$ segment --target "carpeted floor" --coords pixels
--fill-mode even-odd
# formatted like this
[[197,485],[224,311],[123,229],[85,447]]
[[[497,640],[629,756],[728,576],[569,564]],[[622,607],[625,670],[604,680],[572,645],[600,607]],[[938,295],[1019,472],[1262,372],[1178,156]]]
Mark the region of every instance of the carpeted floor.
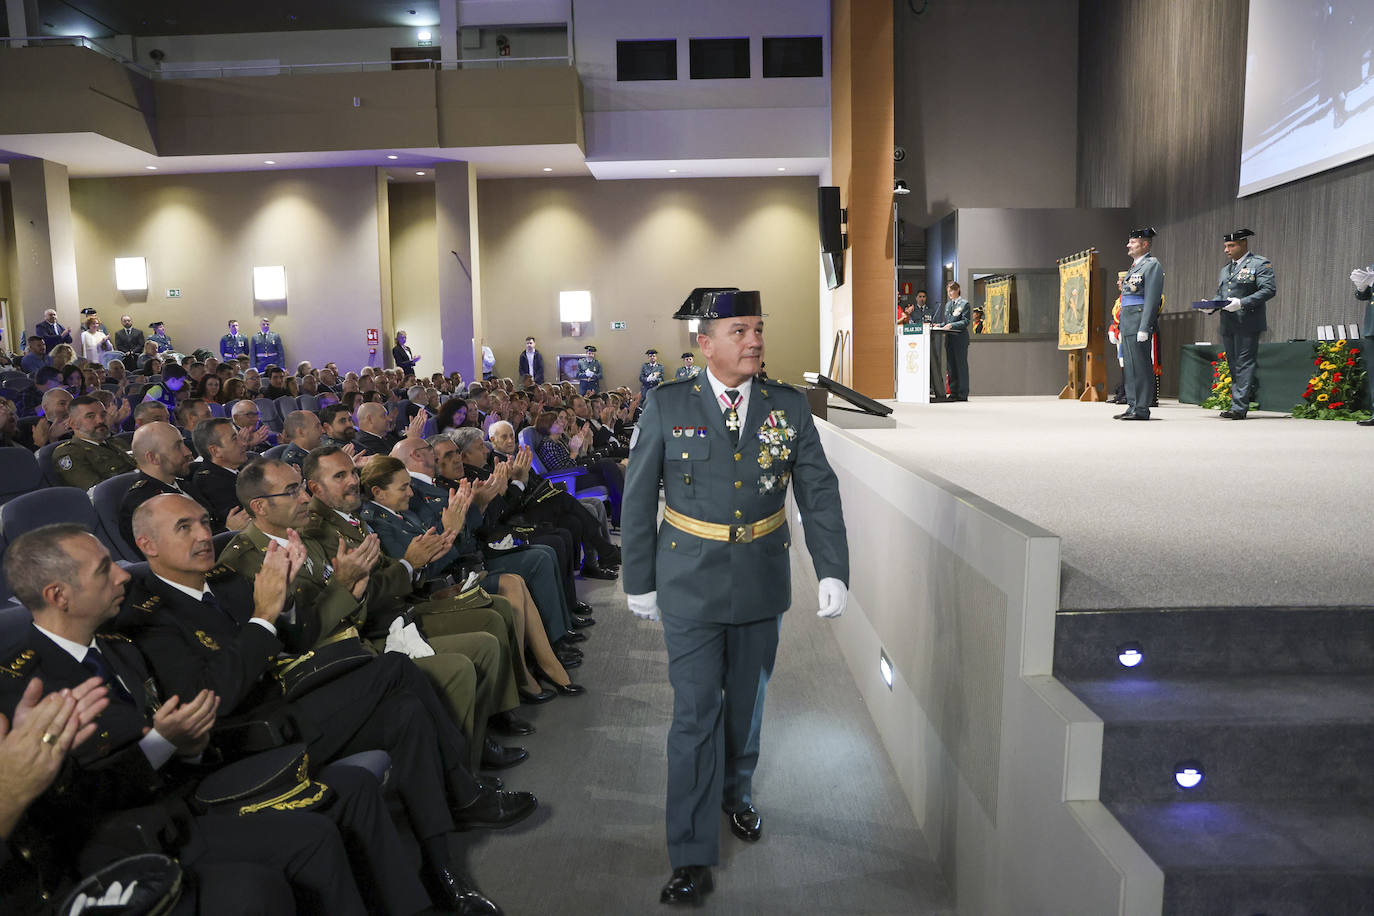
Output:
[[[585,664],[571,673],[589,694],[521,708],[539,732],[518,742],[531,751],[531,760],[501,773],[509,788],[535,791],[542,806],[528,821],[507,830],[469,834],[468,865],[482,888],[512,916],[604,916],[669,912],[656,898],[670,872],[664,836],[665,743],[672,705],[661,627],[632,617],[618,582],[580,582],[579,591],[597,610],[597,625],[588,630]],[[722,820],[722,860],[705,910],[722,914],[888,914],[906,916],[949,916],[954,910],[827,623],[816,618],[814,584],[794,570],[796,603],[785,618],[778,663],[769,691],[755,801],[765,818],[763,839],[754,845],[735,840]]]
[[1254,412],[1243,422],[1220,421],[1216,412],[1168,401],[1146,423],[1111,420],[1123,407],[1051,398],[975,398],[966,403],[896,406],[897,429],[851,431],[907,466],[927,470],[1061,536],[1062,542],[1061,606],[1066,609],[1273,605],[1362,605],[1370,603],[1369,545],[1374,539],[1374,517],[1364,504],[1374,432],[1347,422],[1298,420],[1281,414]]

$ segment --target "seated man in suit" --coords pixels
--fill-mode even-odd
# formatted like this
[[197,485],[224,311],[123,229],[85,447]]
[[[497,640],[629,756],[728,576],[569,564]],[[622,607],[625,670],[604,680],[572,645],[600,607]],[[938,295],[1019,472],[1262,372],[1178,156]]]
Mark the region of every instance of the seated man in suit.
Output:
[[[466,741],[444,712],[426,679],[404,654],[386,653],[282,705],[280,685],[268,675],[273,660],[289,647],[301,652],[314,642],[298,638],[310,625],[306,608],[284,609],[291,574],[306,561],[306,548],[294,535],[285,547],[274,542],[268,548],[258,580],[270,582],[284,563],[282,598],[216,564],[207,514],[201,506],[183,495],[164,494],[147,501],[134,515],[135,542],[148,559],[150,570],[132,583],[119,620],[121,632],[131,636],[150,664],[164,691],[186,695],[207,688],[221,698],[223,714],[260,719],[285,718],[307,743],[313,760],[324,762],[369,749],[383,749],[391,756],[395,786],[420,843],[425,868],[439,900],[455,901],[477,892],[449,864],[448,843],[456,825],[504,827],[523,818],[537,806],[533,795],[484,790],[465,768]],[[404,880],[405,869],[398,875],[379,876],[384,880]]]
[[357,411],[357,431],[353,441],[359,452],[367,455],[380,454],[389,454],[401,437],[390,430],[386,407],[379,402],[370,402],[360,405]]
[[[217,719],[219,699],[208,689],[184,698],[158,691],[137,650],[127,638],[96,632],[118,613],[130,575],[113,562],[105,548],[78,524],[46,526],[20,536],[7,550],[5,571],[12,589],[34,615],[22,647],[1,661],[13,676],[0,681],[0,710],[12,717],[23,708],[36,679],[48,690],[71,690],[82,725],[95,723],[95,737],[74,750],[56,785],[28,812],[37,843],[32,857],[43,862],[44,879],[62,876],[77,864],[89,871],[135,851],[95,839],[95,830],[118,812],[150,806],[188,834],[173,840],[176,830],[158,831],[165,851],[196,872],[230,863],[254,863],[284,872],[302,909],[362,915],[369,912],[353,876],[371,874],[370,859],[399,868],[403,852],[374,777],[358,767],[328,767],[318,775],[340,796],[322,812],[274,809],[239,817],[214,814],[192,818],[183,800],[207,772],[209,737]],[[285,600],[285,566],[264,577],[264,603]],[[239,912],[239,904],[201,897],[199,912]],[[340,832],[358,846],[358,863],[348,862]],[[100,710],[92,698],[98,689],[109,702]],[[423,906],[423,897],[406,902]]]
[[240,430],[248,430],[251,436],[247,444],[250,451],[258,453],[277,445],[277,438],[267,425],[261,422],[259,408],[253,400],[244,398],[234,404],[231,416],[235,427]]
[[198,423],[193,434],[196,451],[203,459],[194,471],[192,479],[201,501],[210,511],[216,533],[229,529],[231,522],[241,528],[246,523],[235,492],[237,474],[247,461],[249,443],[253,434],[251,429],[236,429],[231,420],[224,418],[212,418]]

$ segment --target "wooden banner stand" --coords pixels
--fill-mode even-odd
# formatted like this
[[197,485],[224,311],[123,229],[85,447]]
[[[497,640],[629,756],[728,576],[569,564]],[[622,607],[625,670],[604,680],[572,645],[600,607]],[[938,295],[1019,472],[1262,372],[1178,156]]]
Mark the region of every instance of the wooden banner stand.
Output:
[[1106,400],[1106,373],[1105,356],[1108,346],[1107,327],[1109,323],[1108,309],[1104,304],[1104,272],[1096,265],[1096,254],[1094,254],[1094,262],[1092,270],[1088,322],[1088,343],[1084,350],[1072,352],[1071,358],[1081,356],[1085,362],[1084,373],[1085,381],[1079,400],[1085,402],[1102,402]]
[[1058,399],[1078,399],[1084,395],[1081,350],[1068,351],[1068,369],[1067,384],[1058,395]]

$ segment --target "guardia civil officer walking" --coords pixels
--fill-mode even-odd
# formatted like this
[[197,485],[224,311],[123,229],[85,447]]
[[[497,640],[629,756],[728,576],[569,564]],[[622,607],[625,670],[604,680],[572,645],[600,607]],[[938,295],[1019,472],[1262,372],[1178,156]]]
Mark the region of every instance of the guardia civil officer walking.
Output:
[[[791,482],[819,583],[819,616],[838,617],[847,601],[848,550],[837,480],[828,463],[805,397],[791,386],[758,377],[763,358],[763,320],[757,291],[718,291],[684,304],[674,318],[701,320],[697,341],[708,367],[695,378],[667,381],[649,393],[632,441],[622,512],[622,579],[631,611],[645,620],[662,619],[674,697],[673,721],[669,732],[666,825],[672,876],[661,892],[662,903],[697,905],[712,887],[711,867],[719,860],[720,807],[737,837],[756,842],[762,834],[762,818],[752,799],[752,777],[758,761],[764,692],[775,661],[782,615],[790,606],[790,533],[783,504]],[[663,524],[656,525],[660,481],[667,500]]]
[[1221,313],[1221,338],[1232,374],[1231,407],[1219,413],[1222,419],[1245,420],[1256,386],[1256,364],[1260,333],[1267,329],[1266,304],[1276,293],[1275,271],[1269,259],[1249,251],[1249,238],[1255,234],[1251,229],[1242,228],[1223,235],[1224,247],[1229,263],[1221,268],[1215,300],[1228,300]]
[[1150,251],[1156,232],[1153,228],[1141,228],[1128,233],[1127,252],[1134,260],[1121,283],[1121,305],[1119,321],[1127,410],[1113,418],[1123,420],[1150,420],[1150,408],[1155,396],[1155,381],[1151,342],[1162,304],[1163,268]]

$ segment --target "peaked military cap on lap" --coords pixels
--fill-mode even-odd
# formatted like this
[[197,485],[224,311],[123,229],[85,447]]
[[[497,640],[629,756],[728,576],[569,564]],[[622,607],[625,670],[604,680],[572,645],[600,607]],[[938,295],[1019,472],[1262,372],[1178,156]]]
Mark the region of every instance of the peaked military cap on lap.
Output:
[[1129,234],[1127,238],[1152,239],[1158,234],[1151,226],[1145,228],[1132,230]]
[[1246,239],[1255,235],[1254,231],[1248,228],[1241,228],[1228,233],[1223,236],[1223,241],[1232,242],[1237,242]]

